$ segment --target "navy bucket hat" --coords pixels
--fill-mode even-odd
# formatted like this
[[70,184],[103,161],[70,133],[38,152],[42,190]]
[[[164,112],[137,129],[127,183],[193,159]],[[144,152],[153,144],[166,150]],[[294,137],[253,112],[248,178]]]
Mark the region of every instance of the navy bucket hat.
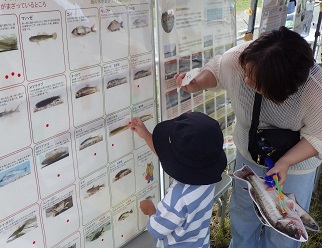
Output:
[[223,147],[223,135],[221,130],[217,121],[210,117],[200,112],[194,112],[190,113],[185,113],[176,118],[158,123],[153,131],[152,138],[155,150],[158,156],[164,171],[169,175],[180,182],[195,185],[205,185],[215,183],[221,180],[221,175],[227,165],[227,159]]

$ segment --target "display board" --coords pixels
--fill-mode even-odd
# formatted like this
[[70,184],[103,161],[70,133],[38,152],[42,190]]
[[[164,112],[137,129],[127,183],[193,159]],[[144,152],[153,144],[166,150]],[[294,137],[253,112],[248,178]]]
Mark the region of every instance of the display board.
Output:
[[[157,10],[159,61],[159,73],[161,108],[161,114],[163,120],[174,118],[182,113],[194,111],[202,112],[218,120],[225,136],[225,147],[229,158],[233,157],[235,149],[232,140],[232,133],[235,121],[235,115],[231,107],[230,101],[225,91],[218,92],[206,91],[202,91],[192,94],[187,93],[183,90],[177,91],[176,85],[173,76],[178,73],[183,72],[187,72],[195,68],[201,68],[215,55],[222,54],[236,44],[236,24],[235,1],[225,0],[204,0],[200,1],[184,0],[166,0],[162,1],[157,1]],[[169,185],[169,178],[165,177],[165,185]]]
[[147,217],[139,209],[140,200],[149,198],[156,204],[160,199],[160,177],[157,158],[144,143],[128,128],[132,117],[140,117],[151,132],[157,121],[155,82],[155,62],[153,34],[152,2],[147,0],[77,0],[73,1],[47,0],[42,1],[2,0],[0,4],[0,181],[0,247],[6,248],[29,247],[83,248],[116,247],[122,246],[146,228]]

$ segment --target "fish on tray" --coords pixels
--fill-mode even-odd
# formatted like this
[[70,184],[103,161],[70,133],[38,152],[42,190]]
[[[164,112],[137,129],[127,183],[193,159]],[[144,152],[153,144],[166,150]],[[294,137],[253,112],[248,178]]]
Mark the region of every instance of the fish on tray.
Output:
[[40,41],[44,41],[50,39],[51,39],[55,40],[57,37],[57,33],[55,32],[51,34],[47,34],[45,33],[33,36],[32,35],[29,39],[30,42],[35,42],[39,43]]
[[96,32],[97,29],[95,27],[95,23],[93,26],[89,27],[81,25],[82,26],[77,26],[77,27],[73,29],[71,33],[76,36],[82,36],[88,34],[92,32]]
[[86,85],[86,86],[82,88],[76,92],[75,97],[78,98],[92,94],[100,91],[98,87],[93,87]]
[[113,20],[108,26],[108,30],[112,32],[119,31],[122,27],[123,29],[123,22],[118,22],[117,20]]
[[37,103],[36,104],[34,108],[34,112],[40,111],[46,109],[63,103],[63,101],[60,96],[54,96],[45,99]]
[[306,229],[314,231],[319,231],[319,227],[316,221],[297,203],[293,194],[284,194],[284,197],[286,205],[286,212],[284,211],[280,201],[279,194],[276,189],[266,190],[267,186],[264,179],[258,177],[252,169],[245,164],[241,169],[234,172],[233,177],[247,182],[249,193],[254,203],[255,211],[262,223],[274,229],[280,233],[296,241],[304,242],[308,240],[308,235]]

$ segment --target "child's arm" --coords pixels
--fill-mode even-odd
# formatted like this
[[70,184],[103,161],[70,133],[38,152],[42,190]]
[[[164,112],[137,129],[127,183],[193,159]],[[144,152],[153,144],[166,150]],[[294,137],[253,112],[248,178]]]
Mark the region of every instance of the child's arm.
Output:
[[146,143],[155,154],[156,154],[153,143],[152,139],[152,135],[147,129],[143,122],[142,122],[140,118],[134,117],[131,122],[130,127],[131,125],[131,130],[135,131],[138,135],[140,137],[144,139]]
[[150,200],[142,200],[140,203],[140,208],[142,212],[146,215],[149,215],[150,218],[152,215],[156,213],[156,209],[152,201]]

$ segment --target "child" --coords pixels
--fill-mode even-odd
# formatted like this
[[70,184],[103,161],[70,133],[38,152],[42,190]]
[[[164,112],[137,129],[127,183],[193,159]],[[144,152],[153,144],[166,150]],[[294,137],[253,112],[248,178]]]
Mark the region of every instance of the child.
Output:
[[209,228],[214,198],[215,183],[221,180],[221,175],[227,164],[227,160],[223,148],[223,135],[221,130],[217,121],[206,115],[198,112],[185,113],[176,118],[162,122],[156,125],[152,135],[147,129],[143,123],[139,118],[133,118],[131,124],[131,129],[137,133],[139,137],[143,138],[152,151],[158,156],[164,171],[174,179],[164,198],[159,203],[156,209],[151,200],[144,200],[140,202],[140,207],[143,213],[150,216],[147,226],[149,233],[157,239],[156,247],[168,247],[185,248],[189,247],[202,248],[209,248],[209,241],[210,233]]

